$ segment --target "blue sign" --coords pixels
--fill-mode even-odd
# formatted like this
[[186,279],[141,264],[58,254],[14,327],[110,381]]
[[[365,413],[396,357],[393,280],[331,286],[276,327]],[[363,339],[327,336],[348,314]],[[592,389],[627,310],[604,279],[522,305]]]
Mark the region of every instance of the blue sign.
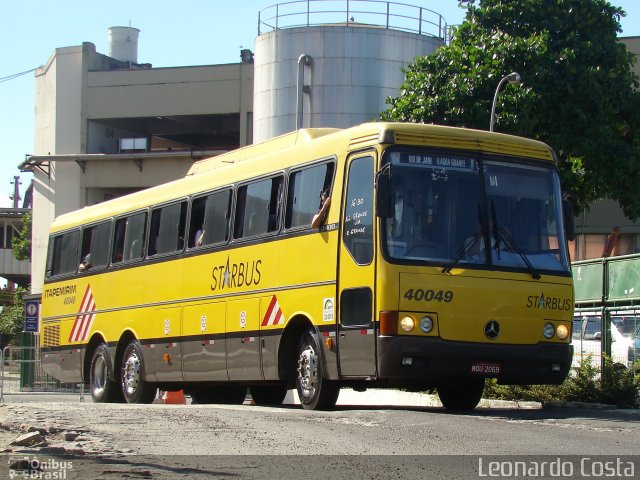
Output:
[[25,322],[23,331],[28,332],[37,333],[39,330],[39,301],[25,301]]

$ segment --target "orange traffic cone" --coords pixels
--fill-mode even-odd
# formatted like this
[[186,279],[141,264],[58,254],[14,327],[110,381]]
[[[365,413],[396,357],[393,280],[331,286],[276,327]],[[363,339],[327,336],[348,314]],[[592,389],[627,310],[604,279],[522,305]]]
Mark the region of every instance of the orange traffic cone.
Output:
[[182,389],[177,391],[168,391],[164,392],[162,399],[162,404],[186,404],[186,400]]

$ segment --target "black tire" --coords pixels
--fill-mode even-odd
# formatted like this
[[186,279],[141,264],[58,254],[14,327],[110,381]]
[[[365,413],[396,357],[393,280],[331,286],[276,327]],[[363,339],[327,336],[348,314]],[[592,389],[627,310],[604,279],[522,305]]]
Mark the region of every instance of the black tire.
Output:
[[443,405],[447,410],[454,411],[463,411],[472,410],[476,408],[482,397],[485,382],[483,378],[475,379],[453,380],[451,382],[437,386],[438,395]]
[[115,377],[109,352],[105,344],[99,344],[95,350],[91,362],[89,372],[89,383],[91,395],[94,402],[99,403],[115,403],[123,401],[122,391]]
[[155,385],[146,381],[146,372],[144,364],[144,359],[140,345],[137,340],[133,340],[128,344],[123,353],[121,365],[121,390],[127,403],[145,404],[152,403],[156,396],[157,389]]
[[192,404],[218,404],[239,405],[243,404],[246,397],[246,386],[239,386],[233,385],[229,386],[211,387],[207,389],[204,388],[191,391]]
[[285,384],[282,385],[250,386],[249,389],[251,396],[257,405],[281,405],[287,393],[287,389]]
[[314,410],[329,410],[335,406],[340,390],[340,383],[328,380],[324,377],[322,351],[316,340],[315,336],[311,331],[307,331],[300,339],[298,350],[297,363],[295,368],[296,376],[296,386],[300,402],[305,409]]

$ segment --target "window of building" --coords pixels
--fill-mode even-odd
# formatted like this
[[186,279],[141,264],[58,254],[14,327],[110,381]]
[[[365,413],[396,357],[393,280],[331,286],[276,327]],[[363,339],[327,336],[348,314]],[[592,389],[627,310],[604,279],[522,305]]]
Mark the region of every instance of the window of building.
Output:
[[322,206],[320,198],[322,193],[330,194],[334,168],[334,163],[324,163],[326,164],[316,165],[300,170],[291,173],[289,179],[289,185],[287,197],[287,205],[285,223],[285,228],[308,227],[312,222],[314,216]]
[[245,238],[278,232],[281,206],[283,176],[261,180],[239,187],[234,230],[234,238]]
[[149,238],[148,256],[167,254],[182,251],[184,247],[184,239],[187,209],[187,200],[182,202],[156,208],[152,211]]
[[189,231],[189,247],[192,248],[223,243],[229,239],[229,226],[231,202],[231,189],[226,189],[201,197],[195,198],[192,203],[191,217]]
[[143,251],[147,212],[143,212],[134,214],[116,220],[112,256],[112,263],[118,263],[124,261],[129,261],[143,258]]
[[80,237],[80,231],[77,230],[59,235],[54,236],[50,241],[47,262],[47,267],[46,276],[53,276],[74,273],[77,271],[78,264]]

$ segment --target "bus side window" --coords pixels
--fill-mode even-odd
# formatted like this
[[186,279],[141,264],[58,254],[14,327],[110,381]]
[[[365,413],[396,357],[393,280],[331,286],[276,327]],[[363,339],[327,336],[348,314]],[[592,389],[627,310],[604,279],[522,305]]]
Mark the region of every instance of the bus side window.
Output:
[[182,251],[184,244],[184,235],[186,223],[187,201],[173,204],[157,208],[152,211],[150,232],[149,235],[148,256],[152,256],[158,254],[164,254]]
[[109,258],[109,245],[111,229],[111,222],[105,222],[100,224],[84,228],[82,237],[82,241],[80,263],[78,267],[78,271],[86,271],[97,268],[107,266]]
[[289,229],[301,227],[309,227],[315,214],[318,212],[321,206],[319,202],[321,193],[326,191],[330,194],[333,177],[334,163],[323,163],[325,164],[316,165],[292,172],[289,178],[289,186],[287,194],[286,212],[285,219],[285,228]]
[[146,221],[147,212],[143,212],[118,219],[116,222],[114,234],[114,247],[112,253],[112,263],[118,263],[124,261],[139,259],[143,257],[143,250]]
[[47,263],[47,276],[53,276],[72,273],[77,271],[79,257],[80,239],[80,229],[52,237],[50,242]]
[[223,243],[227,241],[229,237],[229,225],[231,201],[231,189],[226,189],[206,196],[194,199],[192,206],[192,210],[189,231],[189,244],[190,248]]
[[267,234],[278,230],[281,200],[283,176],[261,180],[242,186],[238,190],[238,201],[235,220],[234,238],[243,238]]

